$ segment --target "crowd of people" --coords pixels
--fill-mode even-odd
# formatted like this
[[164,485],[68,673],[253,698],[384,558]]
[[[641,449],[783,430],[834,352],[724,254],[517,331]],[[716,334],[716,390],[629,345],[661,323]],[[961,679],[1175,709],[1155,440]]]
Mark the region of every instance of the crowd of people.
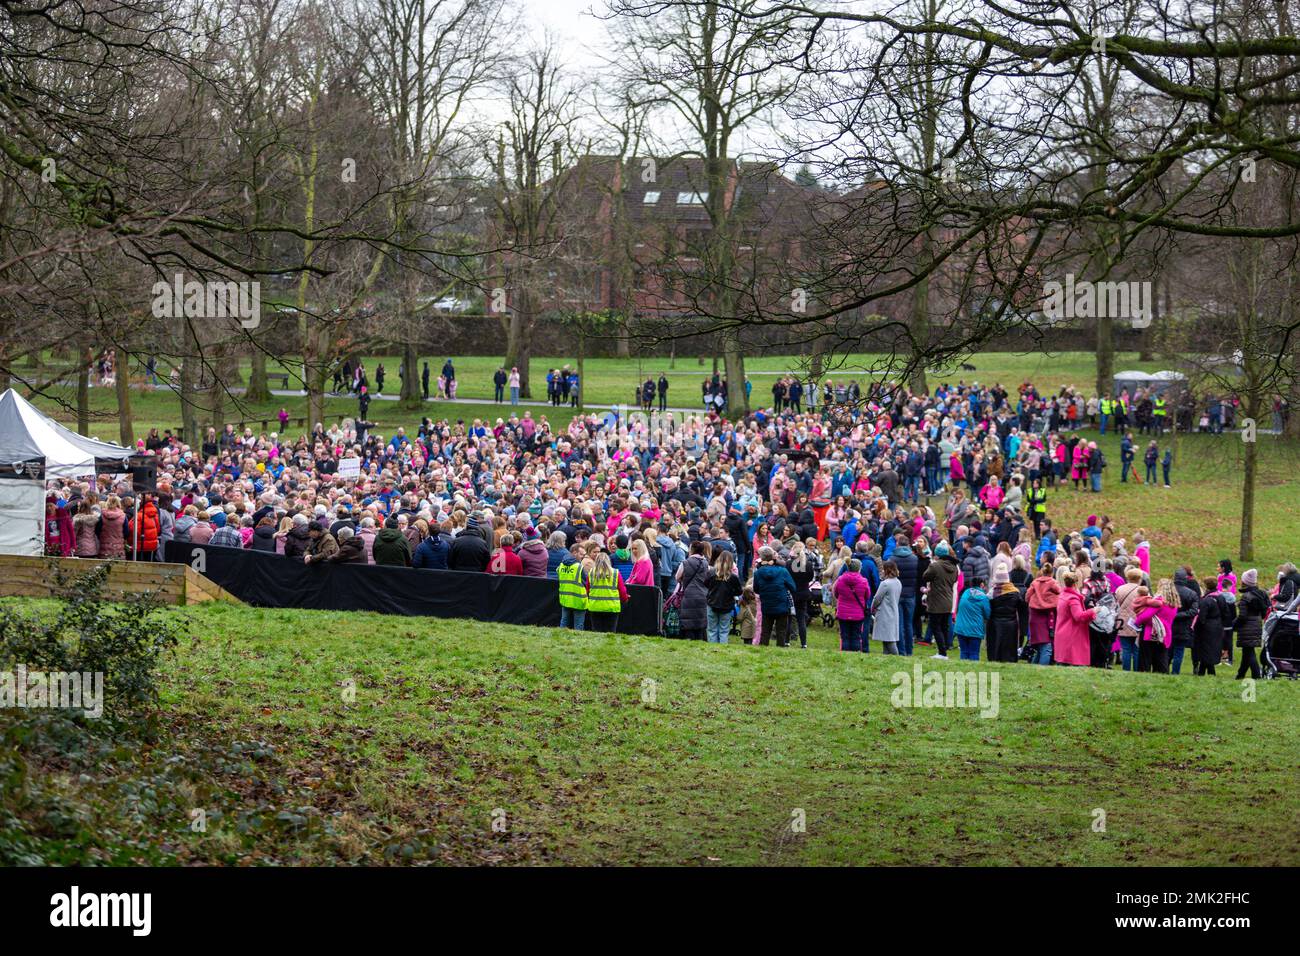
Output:
[[[820,616],[839,630],[842,650],[912,654],[919,644],[944,659],[954,646],[963,658],[1100,666],[1180,673],[1188,648],[1196,673],[1210,673],[1240,647],[1242,672],[1257,672],[1260,625],[1271,609],[1300,593],[1300,572],[1285,564],[1271,586],[1254,568],[1237,576],[1228,561],[1204,577],[1183,565],[1167,576],[1151,575],[1151,542],[1140,528],[1124,535],[1103,515],[1074,530],[1055,527],[1046,510],[1057,489],[1099,493],[1106,457],[1078,432],[1084,422],[1124,431],[1127,460],[1146,404],[1157,420],[1160,399],[1144,394],[1094,402],[1075,390],[946,384],[923,396],[895,386],[833,386],[819,409],[793,379],[782,382],[781,404],[730,422],[716,412],[614,421],[607,415],[576,416],[562,429],[530,411],[493,421],[423,421],[414,433],[375,434],[372,422],[348,419],[294,438],[280,433],[214,432],[196,449],[153,431],[140,447],[158,461],[158,492],[135,495],[113,477],[57,483],[48,501],[47,548],[63,555],[155,558],[169,540],[273,552],[309,564],[343,562],[542,576],[555,580],[565,626],[615,630],[630,586],[655,586],[664,597],[667,634],[710,641],[807,646],[808,626]],[[339,474],[345,459],[358,459],[359,478]]]

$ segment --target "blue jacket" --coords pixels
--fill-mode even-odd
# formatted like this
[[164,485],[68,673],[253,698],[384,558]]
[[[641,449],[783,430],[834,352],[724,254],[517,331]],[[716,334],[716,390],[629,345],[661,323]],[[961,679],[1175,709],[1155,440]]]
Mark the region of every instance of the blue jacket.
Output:
[[562,548],[556,548],[552,549],[548,549],[548,560],[546,576],[551,579],[557,579],[557,570],[569,553],[568,551]]
[[631,575],[633,568],[633,562],[630,556],[630,552],[622,549],[615,549],[611,555],[611,564],[618,573],[625,583]]
[[787,614],[791,612],[796,588],[794,581],[787,569],[779,565],[759,565],[753,576],[753,589],[760,602],[762,614]]
[[859,558],[861,565],[861,574],[868,582],[870,586],[872,595],[879,591],[880,579],[880,575],[879,570],[874,560],[869,557],[863,556]]
[[665,535],[659,542],[660,548],[659,573],[661,577],[674,578],[679,568],[686,558],[686,554],[680,544]]
[[986,625],[991,613],[991,605],[988,595],[983,589],[968,587],[961,595],[953,633],[959,636],[984,638],[986,631]]
[[435,532],[427,536],[416,549],[412,557],[412,566],[416,568],[441,569],[447,569],[448,563],[449,548],[439,533]]

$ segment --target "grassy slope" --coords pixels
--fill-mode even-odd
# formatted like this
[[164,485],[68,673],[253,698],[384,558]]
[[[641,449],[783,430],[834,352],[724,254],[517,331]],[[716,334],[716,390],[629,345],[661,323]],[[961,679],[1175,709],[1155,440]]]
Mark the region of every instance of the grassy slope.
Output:
[[[1143,527],[1152,541],[1153,571],[1170,575],[1175,564],[1190,562],[1199,577],[1214,572],[1220,557],[1231,557],[1240,572],[1239,550],[1243,443],[1238,434],[1180,436],[1170,487],[1119,482],[1120,437],[1110,433],[1103,439],[1092,429],[1080,433],[1100,443],[1108,463],[1101,495],[1061,487],[1049,492],[1048,515],[1061,529],[1080,529],[1090,514],[1109,515],[1132,549],[1132,531]],[[1260,472],[1256,490],[1255,529],[1255,558],[1249,564],[1259,568],[1263,582],[1281,562],[1298,560],[1296,542],[1300,534],[1300,515],[1294,507],[1294,476],[1300,468],[1300,448],[1296,443],[1261,434],[1259,441]],[[1140,458],[1148,439],[1136,434],[1139,474],[1146,472]],[[1168,441],[1167,436],[1159,445],[1162,455]]]
[[[1300,753],[1295,684],[1261,684],[1257,703],[1243,703],[1235,681],[1001,665],[1000,716],[984,720],[971,710],[893,709],[890,659],[831,653],[824,633],[810,651],[711,646],[623,636],[583,635],[461,622],[207,606],[191,611],[195,642],[183,650],[165,693],[181,750],[224,750],[232,740],[263,741],[276,749],[256,773],[196,786],[195,803],[225,811],[206,835],[181,834],[182,856],[198,860],[275,859],[284,862],[379,860],[408,846],[413,860],[598,863],[795,863],[1170,864],[1297,863],[1294,841],[1260,837],[1295,815],[1293,771]],[[330,819],[332,834],[320,836],[316,825],[244,842],[231,825],[260,803],[267,814],[285,806],[309,820]],[[806,812],[807,832],[796,836],[787,827],[795,808]],[[508,832],[492,833],[492,809],[505,810]],[[656,681],[657,702],[642,703],[643,680]],[[1108,813],[1105,834],[1090,828],[1097,807]],[[345,703],[342,683],[356,679],[356,703]]]

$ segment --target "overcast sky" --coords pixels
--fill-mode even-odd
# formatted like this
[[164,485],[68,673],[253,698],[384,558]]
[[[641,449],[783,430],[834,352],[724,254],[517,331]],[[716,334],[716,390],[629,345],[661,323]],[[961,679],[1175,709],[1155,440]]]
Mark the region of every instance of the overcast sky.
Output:
[[525,20],[551,32],[562,44],[567,62],[576,67],[593,65],[599,62],[598,50],[606,41],[606,23],[597,17],[607,9],[604,0],[520,0]]

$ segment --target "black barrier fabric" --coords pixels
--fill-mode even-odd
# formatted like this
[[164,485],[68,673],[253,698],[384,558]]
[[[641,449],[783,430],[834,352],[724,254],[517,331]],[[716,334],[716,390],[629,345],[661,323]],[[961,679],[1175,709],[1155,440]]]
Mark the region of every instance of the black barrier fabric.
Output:
[[[187,564],[244,602],[257,606],[331,610],[362,610],[401,615],[465,618],[504,623],[554,627],[560,623],[557,582],[547,578],[353,564],[306,565],[296,560],[264,552],[169,541],[165,553],[168,562]],[[619,618],[619,632],[654,635],[660,632],[661,597],[658,587],[629,586],[629,600]]]

